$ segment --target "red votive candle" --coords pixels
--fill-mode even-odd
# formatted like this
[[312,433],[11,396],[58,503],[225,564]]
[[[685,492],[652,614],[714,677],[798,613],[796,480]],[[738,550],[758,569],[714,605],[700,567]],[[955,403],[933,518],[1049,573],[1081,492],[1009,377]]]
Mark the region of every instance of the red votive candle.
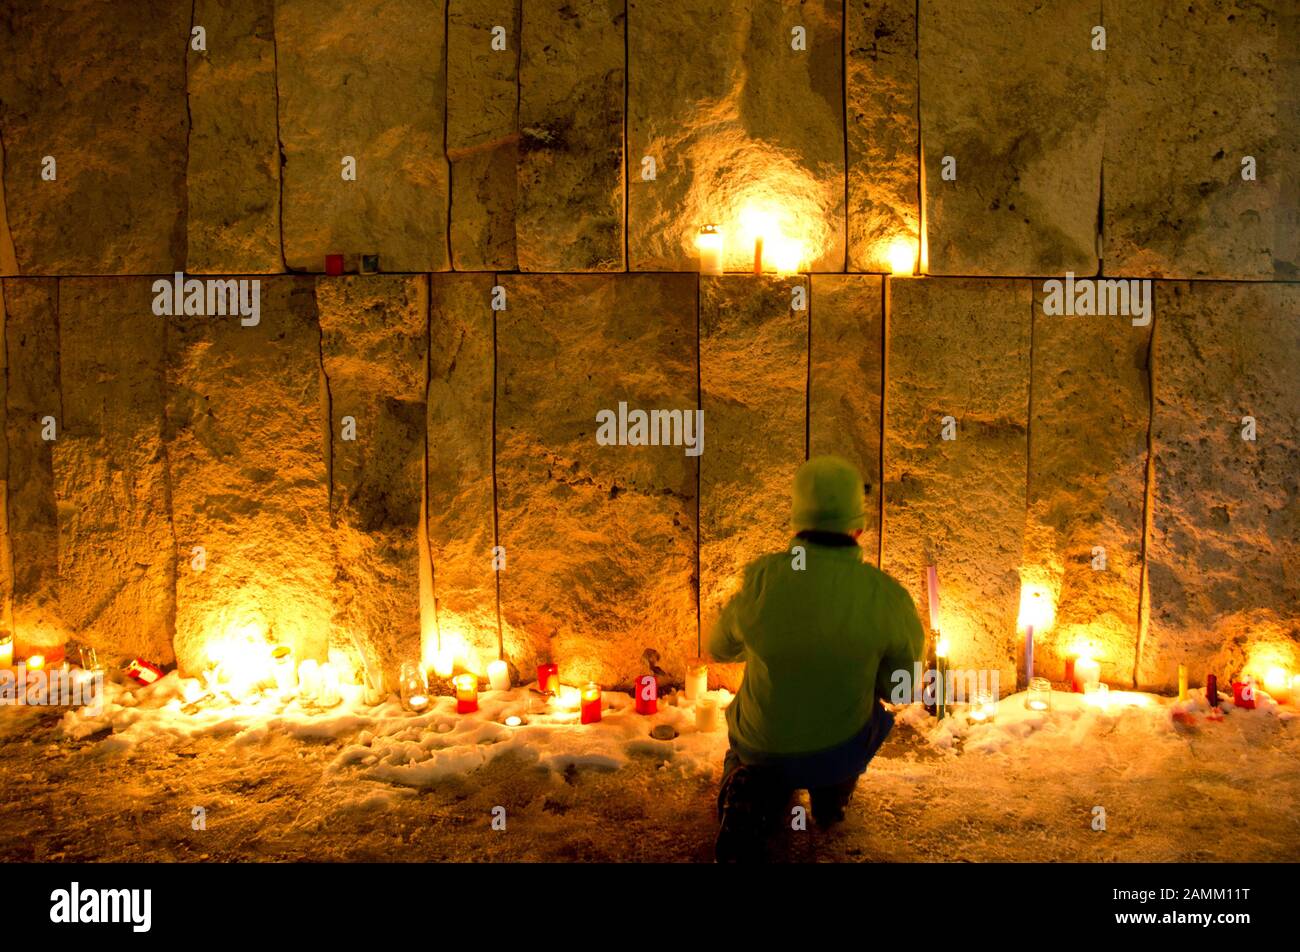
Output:
[[581,713],[580,720],[583,725],[601,721],[602,696],[600,686],[593,682],[587,684],[582,691],[581,698]]
[[1213,674],[1208,674],[1206,680],[1206,697],[1211,707],[1217,708],[1219,704],[1217,685],[1217,677]]
[[559,688],[558,665],[554,663],[540,664],[537,669],[537,689],[544,693],[557,693]]
[[635,684],[635,709],[638,714],[649,715],[657,713],[657,702],[658,698],[657,681],[656,676],[647,674],[637,677]]
[[1256,706],[1254,685],[1252,681],[1241,682],[1236,681],[1232,683],[1234,706],[1253,710]]
[[453,678],[457,701],[457,713],[465,714],[478,710],[478,680],[475,674],[466,673]]
[[344,271],[344,256],[341,254],[327,254],[325,257],[325,274],[333,276],[343,275]]

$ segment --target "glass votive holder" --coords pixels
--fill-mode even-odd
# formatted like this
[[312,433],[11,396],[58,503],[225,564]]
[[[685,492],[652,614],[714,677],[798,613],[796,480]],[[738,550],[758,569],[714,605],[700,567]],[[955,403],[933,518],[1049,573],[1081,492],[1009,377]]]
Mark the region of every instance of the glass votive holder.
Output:
[[399,676],[399,694],[402,705],[406,710],[416,713],[420,713],[428,709],[431,700],[426,675],[421,665],[414,661],[407,661],[402,663]]
[[1030,680],[1025,702],[1026,708],[1036,711],[1051,711],[1051,683],[1047,678],[1035,677]]
[[997,709],[997,696],[992,690],[982,690],[976,692],[968,713],[970,720],[977,723],[987,723],[995,720]]

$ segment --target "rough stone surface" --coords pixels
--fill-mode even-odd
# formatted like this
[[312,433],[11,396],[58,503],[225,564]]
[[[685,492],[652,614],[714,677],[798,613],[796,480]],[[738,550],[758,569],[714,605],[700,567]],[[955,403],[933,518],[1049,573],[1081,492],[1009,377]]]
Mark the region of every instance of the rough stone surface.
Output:
[[[0,505],[0,629],[12,635],[13,629],[13,618],[14,568],[8,515],[9,455],[8,422],[6,418],[0,426],[0,499],[4,504]],[[7,406],[8,378],[8,366],[6,338],[6,320],[4,282],[0,281],[0,407]]]
[[[1300,507],[1297,460],[1300,455],[1300,392],[1295,385],[1295,361],[1300,349],[1300,286],[1206,283],[1159,284],[1154,353],[1155,393],[1153,436],[1155,467],[1148,563],[1151,616],[1139,664],[1139,682],[1153,688],[1175,683],[1177,664],[1187,663],[1196,682],[1214,670],[1222,683],[1241,672],[1243,663],[1274,661],[1295,670],[1300,619]],[[1244,415],[1256,420],[1256,441],[1242,440]]]
[[858,467],[867,488],[867,526],[860,541],[867,561],[878,563],[881,468],[881,391],[883,376],[883,283],[879,276],[816,275],[811,278],[811,337],[809,387],[809,444],[811,456],[833,453],[848,459]]
[[[1028,282],[1007,280],[923,279],[891,281],[887,339],[884,454],[885,498],[882,567],[910,590],[925,621],[925,567],[935,563],[939,575],[944,636],[950,638],[953,666],[997,670],[1003,695],[1015,685],[1020,575],[1026,499],[1026,439],[1028,411],[1031,289]],[[956,440],[941,440],[944,416],[956,418]]]
[[[383,270],[416,272],[447,269],[448,169],[444,153],[444,3],[440,0],[284,0],[276,3],[275,24],[278,64],[280,133],[285,159],[283,174],[283,252],[290,268],[322,272],[326,253],[380,253]],[[344,156],[356,159],[356,181],[342,180]]]
[[[1133,326],[1130,316],[1044,316],[1041,285],[1035,285],[1033,371],[1031,394],[1029,501],[1024,562],[1025,578],[1053,593],[1057,612],[1054,627],[1038,640],[1035,660],[1039,675],[1063,680],[1066,659],[1086,646],[1102,666],[1102,679],[1114,685],[1132,685],[1138,636],[1150,409],[1148,361],[1150,327]],[[1104,548],[1105,570],[1094,570],[1094,550]]]
[[[175,653],[182,672],[203,671],[217,653],[267,639],[293,646],[296,658],[326,658],[332,611],[331,592],[334,570],[330,530],[323,381],[313,279],[278,277],[261,279],[261,323],[248,327],[229,317],[173,317],[168,319],[166,397],[174,529],[178,550]],[[205,548],[206,568],[194,571],[194,546]]]
[[848,153],[848,254],[850,270],[889,271],[888,251],[894,242],[907,241],[914,249],[919,241],[919,190],[918,65],[916,55],[916,0],[847,0],[846,68]]
[[[844,125],[842,8],[839,0],[826,0],[798,5],[758,0],[719,5],[690,0],[629,3],[629,252],[633,269],[688,270],[697,267],[696,237],[701,224],[718,223],[724,235],[727,267],[734,269],[753,265],[753,238],[747,238],[742,221],[750,207],[769,214],[786,237],[804,242],[803,268],[840,271],[844,263]],[[804,27],[807,50],[792,50],[794,27]],[[645,156],[655,158],[655,180],[643,180],[642,163]],[[681,50],[698,50],[697,57],[683,58]]]
[[[517,187],[520,18],[519,0],[448,0],[447,152],[451,165],[451,235],[452,259],[456,270],[513,270],[516,266],[515,243],[515,207]],[[505,49],[494,50],[492,30],[497,26],[505,27]]]
[[[992,0],[977,7],[922,0],[920,7],[921,111],[925,169],[925,211],[929,273],[979,275],[1050,275],[1070,270],[1083,275],[1097,272],[1096,228],[1101,186],[1105,53],[1091,50],[1091,29],[1101,22],[1100,0],[1070,0],[1046,5],[1033,0]],[[956,158],[956,181],[941,180],[943,156]]]
[[[402,661],[421,657],[420,574],[420,528],[424,479],[428,276],[368,276],[318,278],[316,296],[321,332],[321,354],[330,396],[330,491],[335,553],[332,646],[365,654],[367,667],[379,663],[386,675],[395,680]],[[356,439],[344,439],[344,417],[352,417]]]
[[[96,3],[66,1],[22,4],[9,10],[0,25],[0,129],[5,151],[5,198],[20,274],[132,274],[169,273],[185,266],[186,60],[190,6],[162,0],[108,0]],[[42,159],[49,154],[57,161],[57,179],[41,179]]]
[[[1205,0],[1194,5],[1170,0],[1122,0],[1106,4],[1106,22],[1110,35],[1107,71],[1108,99],[1105,160],[1105,257],[1107,272],[1138,276],[1296,279],[1300,262],[1295,181],[1300,178],[1300,132],[1294,91],[1300,80],[1298,13],[1285,4],[1251,4],[1230,0]],[[1241,160],[1247,154],[1257,158],[1257,181],[1243,181]]]
[[188,50],[188,102],[191,125],[188,146],[188,247],[187,270],[193,273],[261,273],[283,271],[279,230],[280,204],[280,163],[276,108],[274,0],[259,0],[231,5],[220,0],[196,0],[193,23],[205,27],[207,51]]
[[0,136],[0,276],[16,275],[18,271],[16,255],[8,223],[7,206],[4,189],[5,171],[5,156],[2,136]]
[[58,602],[62,616],[77,642],[95,647],[105,663],[116,664],[140,655],[162,665],[173,661],[176,555],[171,520],[164,427],[163,368],[165,321],[151,312],[151,281],[146,278],[87,278],[60,280],[58,298],[59,355],[63,429],[51,450],[58,517]]
[[706,634],[726,600],[739,587],[743,567],[759,555],[785,548],[790,541],[790,492],[794,474],[805,459],[808,314],[791,310],[792,286],[807,285],[807,278],[780,279],[737,276],[701,277],[700,329],[701,403],[704,411],[706,440],[700,466],[700,517],[701,625]]
[[[482,660],[496,659],[500,650],[497,616],[497,582],[493,567],[495,520],[493,477],[494,331],[491,297],[496,278],[490,274],[434,276],[431,288],[427,460],[427,527],[433,571],[433,593],[437,600],[434,636],[443,636],[449,648],[455,646],[457,637]],[[522,658],[532,646],[513,639],[506,656]],[[426,657],[439,647],[437,640],[426,637]]]
[[57,605],[58,559],[58,523],[52,463],[52,443],[42,439],[43,419],[51,415],[62,428],[59,385],[58,284],[54,279],[7,279],[2,284],[5,301],[5,342],[7,353],[6,432],[8,447],[8,498],[9,542],[13,556],[13,615],[15,650],[18,656],[33,648],[62,645],[70,635]]
[[519,118],[520,131],[516,233],[519,268],[526,271],[602,271],[622,269],[624,260],[623,122],[624,118],[624,0],[576,0],[558,5],[550,0],[522,0]]
[[[647,647],[659,652],[663,669],[681,678],[687,660],[698,653],[695,574],[697,462],[679,446],[597,445],[596,413],[625,401],[629,409],[694,411],[698,405],[695,351],[696,279],[688,275],[502,277],[510,304],[498,317],[497,468],[500,537],[508,562],[500,577],[502,615],[511,661],[527,672],[536,660],[555,660],[566,683],[627,684],[645,669],[641,657]],[[717,450],[706,420],[705,458]]]

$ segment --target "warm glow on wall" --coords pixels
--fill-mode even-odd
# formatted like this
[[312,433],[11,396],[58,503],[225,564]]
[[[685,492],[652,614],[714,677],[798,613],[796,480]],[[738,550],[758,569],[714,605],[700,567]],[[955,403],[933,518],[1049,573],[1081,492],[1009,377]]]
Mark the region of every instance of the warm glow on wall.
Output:
[[890,271],[893,276],[909,276],[915,274],[916,268],[916,247],[914,242],[905,238],[897,238],[890,243],[886,251],[885,258],[889,266]]
[[1037,634],[1049,629],[1055,620],[1055,605],[1051,591],[1045,586],[1032,583],[1022,583],[1020,607],[1017,624],[1019,629],[1024,630],[1031,627]]

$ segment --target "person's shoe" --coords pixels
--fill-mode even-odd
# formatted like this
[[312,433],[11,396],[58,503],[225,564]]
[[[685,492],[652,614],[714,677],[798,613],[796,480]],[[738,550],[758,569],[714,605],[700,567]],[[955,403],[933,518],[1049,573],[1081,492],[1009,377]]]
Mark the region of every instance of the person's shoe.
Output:
[[748,767],[741,766],[730,778],[723,802],[721,820],[715,847],[715,860],[720,863],[752,863],[762,860],[763,844],[763,824],[759,801],[758,779]]

